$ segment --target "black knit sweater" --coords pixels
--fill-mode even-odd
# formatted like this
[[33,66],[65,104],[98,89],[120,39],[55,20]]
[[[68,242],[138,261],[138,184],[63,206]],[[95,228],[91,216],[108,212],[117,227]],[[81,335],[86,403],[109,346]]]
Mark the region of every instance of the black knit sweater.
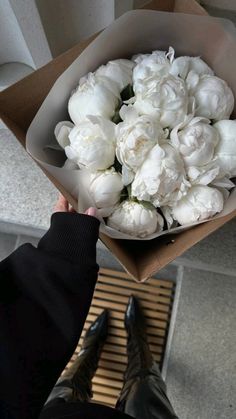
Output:
[[[0,263],[0,419],[37,419],[51,390],[76,348],[90,305],[97,277],[98,267],[96,260],[96,244],[98,237],[99,223],[97,219],[91,216],[68,213],[56,213],[52,215],[50,229],[40,241],[37,249],[29,244],[25,244]],[[123,418],[128,417],[112,409],[93,405],[72,403],[57,410],[45,411],[45,417],[51,418],[81,418],[85,419],[94,418]]]

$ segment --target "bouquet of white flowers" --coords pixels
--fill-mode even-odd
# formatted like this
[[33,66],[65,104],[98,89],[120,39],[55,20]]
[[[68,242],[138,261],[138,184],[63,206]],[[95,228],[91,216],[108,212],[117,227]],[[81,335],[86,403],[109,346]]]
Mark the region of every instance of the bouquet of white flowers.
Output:
[[95,206],[110,232],[119,231],[128,237],[137,238],[149,238],[156,234],[180,225],[188,225],[207,219],[221,212],[234,184],[230,179],[236,176],[236,121],[229,120],[234,106],[234,96],[226,82],[215,75],[212,69],[199,57],[175,57],[174,49],[170,47],[168,51],[154,51],[150,54],[138,54],[129,59],[119,59],[111,61],[80,79],[77,89],[72,92],[68,105],[68,111],[72,121],[59,122],[55,128],[55,136],[59,144],[64,150],[67,158],[66,167],[79,169],[84,174],[80,179],[91,204]]

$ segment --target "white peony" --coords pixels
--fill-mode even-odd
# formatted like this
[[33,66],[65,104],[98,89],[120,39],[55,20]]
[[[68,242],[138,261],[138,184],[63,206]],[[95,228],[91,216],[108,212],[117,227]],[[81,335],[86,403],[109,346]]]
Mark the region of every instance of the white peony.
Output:
[[155,207],[167,205],[173,205],[186,194],[187,190],[190,185],[187,181],[185,175],[184,163],[179,154],[170,144],[162,144],[161,146],[157,145],[152,148],[143,164],[137,172],[133,181],[131,190],[132,196],[136,197],[140,200],[151,201]]
[[113,165],[115,157],[115,124],[100,117],[90,116],[87,120],[74,127],[69,134],[70,145],[65,147],[65,152],[68,158],[78,164],[80,168],[84,167],[90,169],[91,171],[104,170]]
[[190,71],[193,71],[200,76],[205,75],[214,75],[214,73],[212,69],[199,57],[198,57],[181,56],[173,60],[173,62],[170,69],[170,73],[176,77],[178,76],[182,78],[182,79],[186,79],[187,76]]
[[178,221],[182,225],[189,224],[208,219],[212,217],[217,213],[221,212],[223,208],[224,203],[224,199],[222,194],[218,189],[207,186],[193,186],[188,192],[186,196],[181,199],[175,206],[172,210],[172,215],[174,219]]
[[148,209],[144,207],[141,203],[130,201],[123,201],[119,206],[108,218],[107,225],[112,228],[135,237],[143,238],[148,236],[156,232],[162,231],[164,224],[163,218],[157,213],[155,209]]
[[65,163],[64,161],[63,169],[72,170],[78,170],[79,168],[77,164],[71,160],[67,159],[66,159]]
[[105,208],[114,206],[118,203],[120,199],[120,195],[123,188],[122,178],[120,174],[116,172],[114,168],[109,169],[111,170],[100,171],[90,174],[90,180],[89,191],[97,208]]
[[153,51],[152,54],[138,54],[132,58],[136,65],[133,71],[133,87],[135,94],[141,93],[145,92],[145,88],[144,84],[148,79],[153,78],[159,78],[163,76],[168,74],[171,67],[171,63],[173,59],[174,55],[174,50],[170,46],[168,53],[164,51]]
[[116,126],[116,136],[117,142],[116,151],[116,155],[119,161],[123,166],[122,171],[124,182],[125,184],[129,184],[132,180],[139,167],[141,166],[152,147],[159,142],[159,140],[163,139],[165,135],[157,121],[152,117],[147,115],[139,116],[132,107],[123,106],[120,112],[122,118],[125,121],[120,123]]
[[220,169],[218,163],[216,159],[213,159],[212,161],[203,166],[192,166],[186,167],[186,170],[187,176],[189,180],[192,185],[207,185],[211,183],[217,178],[220,173]]
[[215,76],[205,75],[200,77],[194,71],[190,71],[186,80],[187,85],[190,93],[195,99],[195,115],[205,117],[216,121],[229,118],[233,110],[234,106],[234,97],[232,91],[225,81]]
[[112,118],[119,103],[120,98],[117,84],[105,77],[97,77],[92,73],[90,73],[81,79],[77,88],[72,94],[69,100],[68,106],[68,110],[70,117],[75,124],[78,124],[84,120],[89,115],[101,116],[108,119]]
[[219,165],[221,169],[224,173],[230,177],[236,176],[236,120],[222,120],[214,124],[215,129],[217,130],[220,136],[220,140],[216,149],[215,155],[217,159]]
[[169,74],[159,78],[154,76],[147,79],[143,80],[143,91],[136,94],[135,98],[134,107],[140,115],[144,114],[153,116],[157,118],[163,128],[173,128],[185,119],[188,112],[189,101],[186,86],[184,81]]
[[170,137],[171,144],[178,150],[182,157],[186,166],[203,166],[211,161],[214,155],[215,148],[218,143],[219,139],[219,135],[216,129],[210,125],[210,121],[208,119],[199,117],[195,117],[185,123],[177,125],[171,132]]
[[62,147],[64,150],[66,146],[70,144],[69,138],[69,134],[72,129],[74,126],[74,124],[72,122],[68,121],[60,121],[56,126],[54,132],[56,139],[61,147]]
[[105,65],[100,66],[96,72],[95,71],[95,76],[104,77],[108,78],[110,80],[114,83],[118,85],[118,89],[120,93],[127,85],[132,84],[132,75],[134,64],[131,60],[125,59],[118,59],[116,60],[110,61]]

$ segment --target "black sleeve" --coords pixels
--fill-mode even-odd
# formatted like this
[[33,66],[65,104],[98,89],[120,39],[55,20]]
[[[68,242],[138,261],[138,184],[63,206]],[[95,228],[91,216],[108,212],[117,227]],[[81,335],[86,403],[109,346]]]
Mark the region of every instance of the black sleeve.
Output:
[[56,213],[52,215],[50,229],[40,241],[37,249],[29,244],[23,245],[7,258],[0,263],[0,418],[19,419],[37,418],[53,386],[76,348],[90,305],[97,277],[98,267],[96,263],[96,244],[98,237],[99,221],[91,216],[68,213]]

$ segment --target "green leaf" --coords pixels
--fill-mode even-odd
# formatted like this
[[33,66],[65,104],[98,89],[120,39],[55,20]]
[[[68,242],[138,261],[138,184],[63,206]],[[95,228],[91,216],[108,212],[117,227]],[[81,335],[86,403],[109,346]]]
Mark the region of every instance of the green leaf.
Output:
[[129,84],[122,90],[121,94],[121,98],[123,102],[130,99],[130,98],[134,96],[134,93],[133,88],[131,84]]
[[141,201],[136,201],[145,207],[146,209],[151,210],[156,210],[155,206],[148,201],[144,201],[145,200]]

